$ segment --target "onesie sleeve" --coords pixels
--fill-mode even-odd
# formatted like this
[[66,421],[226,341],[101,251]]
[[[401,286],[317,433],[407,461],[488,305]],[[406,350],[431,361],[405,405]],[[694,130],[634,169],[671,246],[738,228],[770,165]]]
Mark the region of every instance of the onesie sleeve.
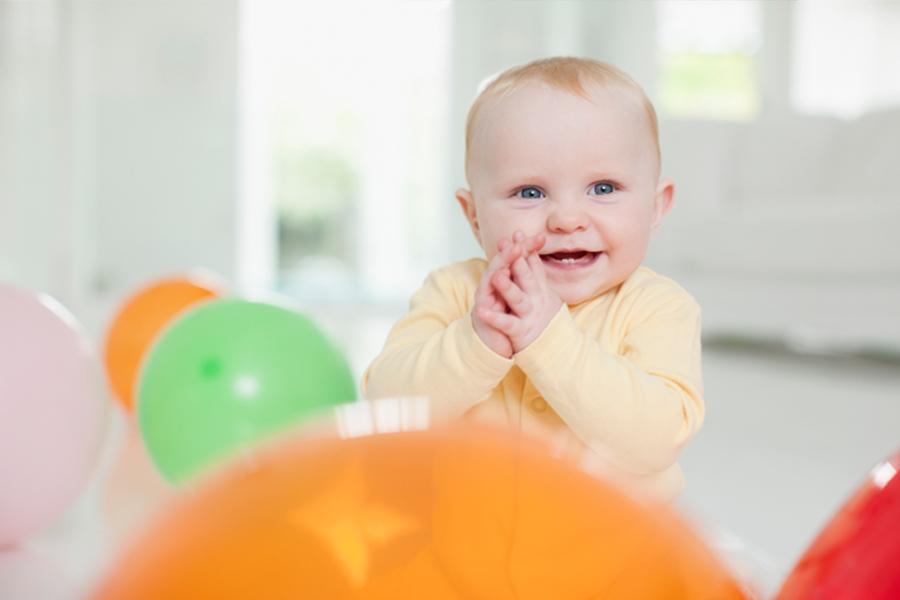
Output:
[[627,471],[639,474],[657,473],[670,467],[699,428],[704,416],[700,362],[700,308],[690,296],[685,293],[635,303],[626,310],[629,316],[622,321],[622,334],[616,352],[604,350],[590,331],[580,328],[564,305],[537,340],[514,357],[517,365],[527,374],[544,398],[581,441],[593,450]]
[[422,287],[411,299],[409,312],[394,325],[382,351],[365,372],[361,384],[362,393],[368,399],[392,397],[427,397],[431,402],[432,415],[438,418],[451,418],[461,415],[473,406],[487,399],[514,363],[490,350],[477,335],[472,324],[470,291],[464,286],[457,285],[458,269],[447,269],[432,272]]

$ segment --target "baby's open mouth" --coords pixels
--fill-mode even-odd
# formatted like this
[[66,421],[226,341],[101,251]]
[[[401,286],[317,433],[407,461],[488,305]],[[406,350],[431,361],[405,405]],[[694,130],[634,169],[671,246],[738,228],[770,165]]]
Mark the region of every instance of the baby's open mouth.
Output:
[[581,250],[577,251],[563,251],[545,254],[540,255],[543,262],[549,266],[562,267],[572,267],[588,265],[596,259],[600,253]]

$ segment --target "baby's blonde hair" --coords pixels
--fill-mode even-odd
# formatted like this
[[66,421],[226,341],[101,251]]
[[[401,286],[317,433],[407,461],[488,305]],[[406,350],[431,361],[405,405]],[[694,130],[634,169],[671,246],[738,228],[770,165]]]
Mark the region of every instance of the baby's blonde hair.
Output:
[[655,109],[643,90],[628,74],[606,62],[588,58],[564,57],[554,57],[534,61],[505,71],[490,80],[478,94],[468,112],[465,134],[466,144],[466,168],[468,169],[469,159],[476,119],[486,106],[510,96],[530,83],[537,81],[545,83],[572,94],[590,100],[592,92],[618,91],[641,106],[645,112],[653,142],[659,159],[658,121]]

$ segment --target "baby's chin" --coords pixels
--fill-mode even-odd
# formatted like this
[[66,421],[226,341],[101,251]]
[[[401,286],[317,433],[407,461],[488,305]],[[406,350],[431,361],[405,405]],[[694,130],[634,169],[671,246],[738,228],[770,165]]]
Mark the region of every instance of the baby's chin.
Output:
[[592,299],[598,295],[594,294],[578,293],[565,289],[561,289],[551,284],[550,287],[560,298],[563,303],[569,306],[577,305]]
[[585,285],[581,282],[574,284],[570,282],[564,283],[555,282],[548,278],[549,287],[557,294],[564,304],[568,306],[575,306],[594,299],[604,294],[618,285],[605,284],[599,287],[593,287]]

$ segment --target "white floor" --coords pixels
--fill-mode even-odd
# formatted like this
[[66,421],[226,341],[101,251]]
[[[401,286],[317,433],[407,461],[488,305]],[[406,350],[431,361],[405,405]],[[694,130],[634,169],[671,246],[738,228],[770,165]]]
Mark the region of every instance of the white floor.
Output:
[[[795,356],[776,351],[764,351],[709,344],[705,350],[704,363],[708,413],[706,423],[681,460],[688,485],[676,504],[721,553],[764,597],[773,593],[808,544],[875,464],[900,448],[900,365],[849,359]],[[174,493],[153,470],[125,416],[117,412],[110,433],[108,451],[95,479],[80,500],[50,528],[26,541],[17,549],[0,552],[0,600],[71,600],[80,598],[92,586],[118,548]],[[355,318],[319,312],[320,323],[341,343],[358,374],[378,349],[397,311],[388,310]]]
[[849,358],[805,357],[770,351],[707,346],[704,355],[704,374],[708,412],[704,427],[686,451],[681,462],[688,483],[677,503],[701,526],[711,531],[712,538],[752,580],[764,597],[773,593],[816,535],[877,464],[900,449],[900,363],[875,362]]

